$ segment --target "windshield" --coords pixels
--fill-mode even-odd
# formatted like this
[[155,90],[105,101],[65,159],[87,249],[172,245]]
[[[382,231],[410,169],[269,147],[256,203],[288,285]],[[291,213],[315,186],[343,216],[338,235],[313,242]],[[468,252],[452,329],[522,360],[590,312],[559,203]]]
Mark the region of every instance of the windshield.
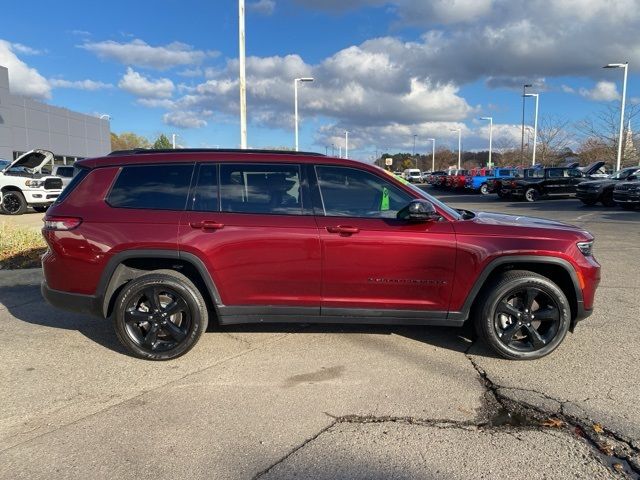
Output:
[[610,176],[613,179],[625,179],[632,175],[636,174],[640,172],[640,169],[625,169],[616,172]]

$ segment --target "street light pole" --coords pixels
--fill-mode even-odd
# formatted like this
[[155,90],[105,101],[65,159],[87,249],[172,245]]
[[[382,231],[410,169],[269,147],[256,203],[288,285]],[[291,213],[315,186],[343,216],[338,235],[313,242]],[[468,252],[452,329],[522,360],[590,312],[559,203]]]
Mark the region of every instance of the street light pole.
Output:
[[347,131],[345,131],[345,158],[347,159],[349,158],[348,153],[348,136],[349,132]]
[[431,172],[434,172],[435,170],[435,138],[429,138],[428,141],[429,139],[432,143],[432,168]]
[[523,86],[522,109],[522,127],[521,134],[522,132],[521,149],[521,164],[524,164],[524,132],[525,110],[525,104],[526,88],[532,87],[532,85],[530,84],[524,84]]
[[239,0],[239,75],[240,97],[240,117],[241,149],[247,149],[247,133],[246,100],[246,86],[245,63],[245,4],[244,0]]
[[449,129],[452,131],[457,131],[458,133],[458,169],[461,169],[461,129],[459,128],[457,129]]
[[172,148],[175,149],[176,147],[176,134],[174,133],[172,133]]
[[295,151],[299,151],[298,132],[298,82],[313,82],[314,79],[311,77],[304,77],[300,78],[294,78],[294,112],[295,134]]
[[532,166],[535,166],[536,155],[537,137],[537,132],[538,112],[539,98],[539,94],[525,94],[526,97],[535,97],[535,105],[534,128],[534,134],[533,147],[532,162]]
[[418,167],[418,162],[416,157],[415,156],[415,150],[416,140],[417,134],[414,134],[413,137],[413,148],[412,155],[414,158],[416,166],[417,169]]
[[621,168],[623,135],[624,127],[624,116],[626,96],[627,75],[628,71],[628,62],[623,63],[625,64],[620,63],[616,64],[608,64],[602,68],[624,68],[623,86],[621,104],[620,126],[619,133],[618,145],[617,154],[617,162],[616,169],[618,172]]
[[487,120],[490,122],[489,137],[489,148],[488,167],[492,169],[492,117],[482,117],[479,119],[483,120]]

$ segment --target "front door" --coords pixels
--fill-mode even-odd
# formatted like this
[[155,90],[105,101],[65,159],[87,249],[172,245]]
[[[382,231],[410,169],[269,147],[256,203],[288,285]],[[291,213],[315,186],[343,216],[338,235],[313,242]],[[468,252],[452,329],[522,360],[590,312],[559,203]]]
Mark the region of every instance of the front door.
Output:
[[196,185],[180,224],[179,239],[181,250],[196,255],[204,261],[213,279],[223,305],[220,314],[236,316],[238,321],[250,319],[247,315],[259,315],[294,314],[319,315],[321,284],[321,257],[318,230],[307,195],[308,187],[302,179],[300,166],[296,164],[237,164],[224,162],[219,164],[201,164],[198,169]]
[[452,226],[448,221],[412,223],[395,219],[397,212],[415,197],[386,179],[384,175],[349,167],[335,166],[316,166],[315,170],[319,191],[316,212],[322,246],[323,262],[322,315],[347,315],[355,312],[351,309],[363,309],[360,313],[364,316],[386,315],[390,317],[422,312],[425,317],[444,317],[448,309],[456,260],[456,241]]

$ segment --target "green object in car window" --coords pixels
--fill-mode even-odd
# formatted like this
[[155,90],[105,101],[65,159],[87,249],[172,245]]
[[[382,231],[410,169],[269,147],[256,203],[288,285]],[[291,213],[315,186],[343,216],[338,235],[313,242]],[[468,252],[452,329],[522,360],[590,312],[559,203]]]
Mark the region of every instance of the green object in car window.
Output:
[[389,190],[385,187],[383,187],[382,192],[382,194],[380,206],[380,211],[388,211],[390,207],[389,206]]

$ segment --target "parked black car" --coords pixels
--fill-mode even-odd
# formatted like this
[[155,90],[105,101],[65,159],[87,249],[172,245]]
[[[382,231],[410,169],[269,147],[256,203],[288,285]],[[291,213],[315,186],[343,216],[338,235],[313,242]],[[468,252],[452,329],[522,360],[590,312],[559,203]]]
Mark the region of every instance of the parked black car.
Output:
[[545,168],[536,172],[537,177],[515,179],[510,182],[504,182],[501,191],[505,196],[510,195],[516,198],[523,198],[529,202],[533,202],[544,196],[574,196],[578,185],[590,179],[589,175],[598,171],[604,164],[604,162],[597,162],[582,169],[575,168],[559,167]]
[[615,173],[608,178],[598,180],[582,182],[578,186],[576,190],[576,197],[582,201],[585,205],[593,205],[600,201],[605,206],[610,207],[615,206],[616,203],[613,198],[614,188],[620,182],[626,180],[631,176],[640,174],[640,166],[625,168]]
[[614,201],[623,208],[628,209],[632,209],[640,206],[640,174],[638,171],[637,173],[628,177],[626,181],[618,183],[614,188],[613,197]]
[[503,185],[507,185],[516,179],[522,178],[543,177],[543,171],[541,168],[533,167],[531,168],[514,170],[513,175],[509,177],[495,178],[491,178],[487,180],[487,186],[490,193],[497,193],[499,198],[504,198],[510,196],[510,190],[506,188],[503,191]]

